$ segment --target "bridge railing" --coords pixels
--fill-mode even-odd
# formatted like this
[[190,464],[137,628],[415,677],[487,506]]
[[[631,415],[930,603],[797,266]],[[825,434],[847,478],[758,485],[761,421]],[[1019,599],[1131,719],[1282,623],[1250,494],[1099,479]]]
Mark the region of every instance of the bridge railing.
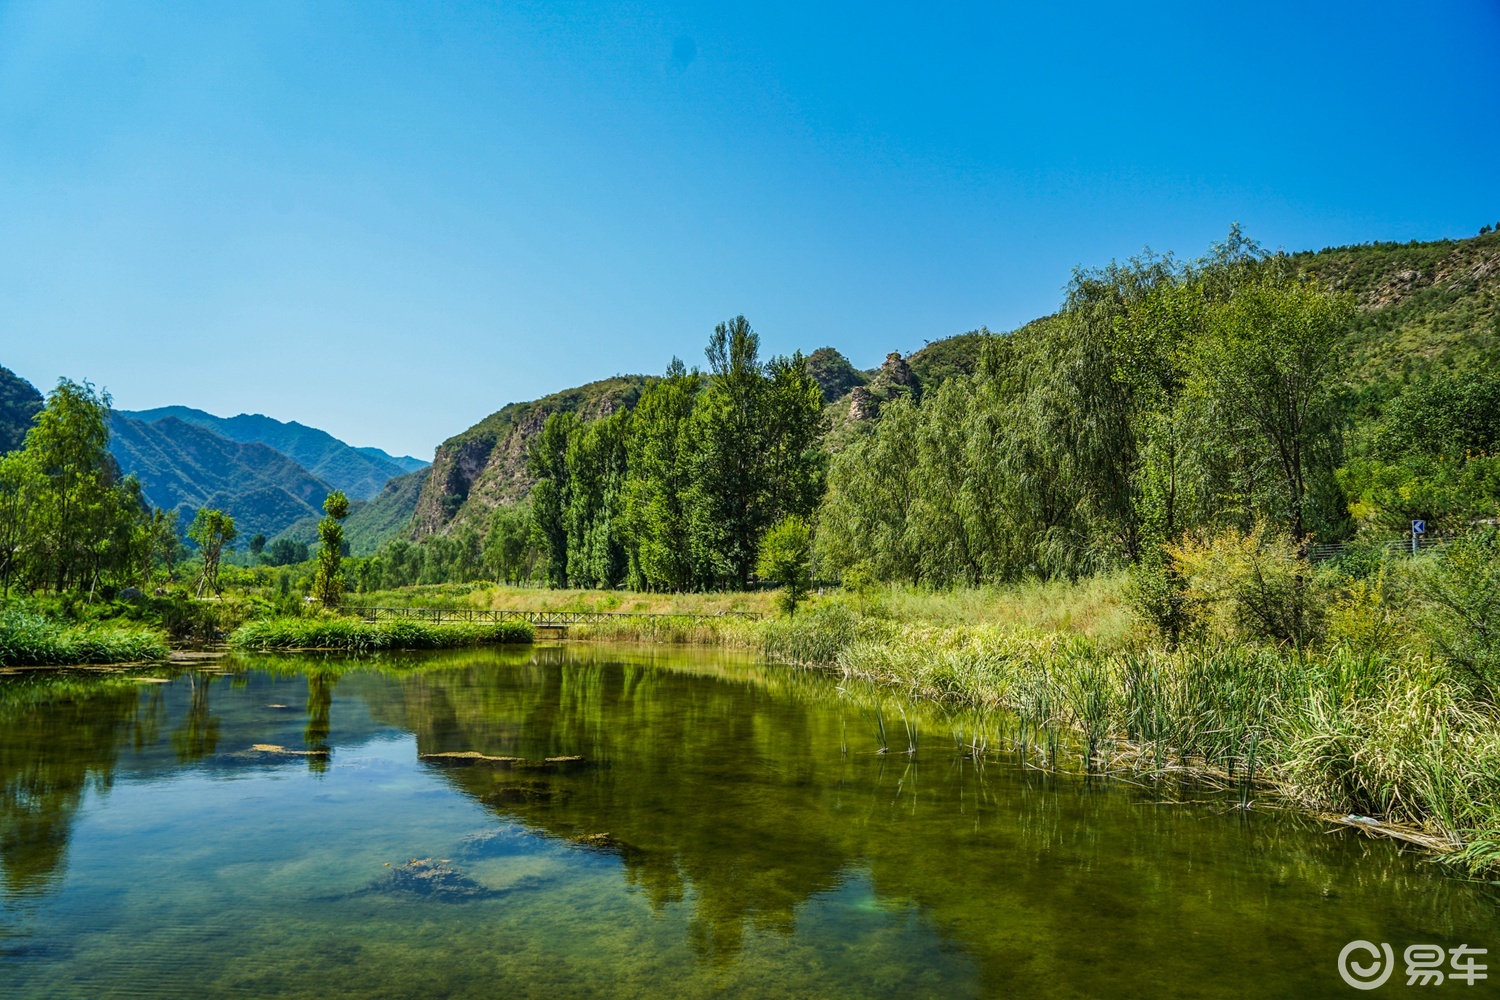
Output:
[[440,624],[445,622],[489,623],[522,620],[538,626],[563,626],[577,624],[601,624],[622,619],[651,620],[710,620],[726,618],[759,619],[760,615],[752,612],[726,611],[712,615],[623,612],[512,610],[500,609],[408,607],[378,607],[344,606],[339,610],[371,622],[402,620],[416,620]]

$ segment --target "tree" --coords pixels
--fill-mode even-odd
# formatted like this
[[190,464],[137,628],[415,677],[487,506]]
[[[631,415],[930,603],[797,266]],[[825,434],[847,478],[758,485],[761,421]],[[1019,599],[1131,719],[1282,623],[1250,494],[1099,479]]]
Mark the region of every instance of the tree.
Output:
[[491,518],[488,532],[483,543],[483,557],[485,564],[497,580],[514,585],[530,581],[542,555],[536,543],[532,510],[528,501],[517,504],[503,505],[495,510]]
[[115,492],[113,468],[107,453],[110,397],[90,384],[61,379],[27,434],[24,452],[39,475],[32,525],[31,557],[34,582],[48,583],[59,592],[86,584],[91,589],[97,584],[104,557],[127,553],[109,551],[105,542],[115,534],[111,521],[141,515],[140,509],[133,510]]
[[221,556],[226,549],[232,549],[237,533],[233,518],[222,510],[200,508],[188,530],[188,537],[197,544],[203,557],[203,566],[195,594],[201,599],[207,590],[219,594],[218,575]]
[[253,560],[257,560],[265,550],[267,542],[266,536],[262,533],[258,533],[251,538],[249,545],[249,551]]
[[759,338],[742,315],[717,326],[705,351],[711,368],[707,386],[695,403],[690,434],[695,458],[688,508],[692,547],[699,578],[712,585],[745,587],[754,566],[758,539],[765,526],[761,504],[764,431],[762,420],[764,377],[758,357]]
[[342,599],[344,584],[341,562],[343,553],[343,533],[342,522],[349,512],[349,502],[343,491],[335,490],[324,499],[323,507],[326,516],[319,521],[318,530],[320,542],[317,571],[314,583],[314,596],[327,608],[336,607]]
[[769,529],[762,540],[757,565],[757,574],[782,586],[778,599],[783,612],[793,616],[797,607],[807,596],[810,586],[811,533],[806,521],[798,515],[789,515]]
[[570,496],[565,512],[568,539],[567,574],[574,584],[611,590],[625,581],[632,561],[625,545],[623,504],[627,457],[627,438],[630,432],[630,411],[621,409],[608,416],[579,427],[570,437],[565,457]]
[[20,575],[35,516],[41,477],[27,453],[18,451],[0,456],[0,583],[1,593],[8,597],[12,582]]
[[638,579],[631,582],[650,590],[684,591],[692,587],[695,580],[687,513],[688,491],[692,474],[692,450],[687,431],[702,380],[698,370],[690,371],[674,356],[664,379],[645,390],[632,416],[631,432],[627,445],[627,473],[624,488],[624,531],[635,554]]
[[1311,284],[1269,276],[1247,281],[1225,300],[1209,306],[1206,332],[1195,359],[1203,390],[1213,396],[1219,413],[1262,446],[1277,474],[1271,499],[1277,509],[1269,512],[1286,520],[1295,539],[1302,542],[1309,532],[1312,498],[1330,487],[1341,441],[1339,389],[1346,368],[1347,332],[1354,305],[1348,297],[1329,295]]
[[279,538],[271,543],[267,551],[270,563],[274,566],[283,566],[306,561],[309,557],[309,549],[307,543],[299,542],[289,538]]
[[580,423],[572,412],[550,414],[528,451],[528,473],[536,479],[530,494],[536,526],[544,542],[548,583],[555,588],[567,587],[569,582],[567,513],[571,498],[567,461],[568,442]]

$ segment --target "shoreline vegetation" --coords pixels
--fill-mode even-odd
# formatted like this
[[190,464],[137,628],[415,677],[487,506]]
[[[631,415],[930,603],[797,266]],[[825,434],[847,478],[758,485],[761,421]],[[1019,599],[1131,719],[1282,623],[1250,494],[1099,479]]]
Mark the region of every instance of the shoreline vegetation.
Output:
[[21,607],[0,607],[0,666],[56,666],[122,664],[165,660],[170,654],[170,648],[164,635],[152,629],[113,622],[70,624]]
[[509,621],[494,623],[453,623],[435,624],[413,620],[370,622],[347,616],[319,615],[313,618],[281,617],[257,619],[244,624],[229,636],[229,646],[237,650],[336,650],[352,652],[439,649],[505,644],[531,644],[535,639],[535,630],[529,622]]

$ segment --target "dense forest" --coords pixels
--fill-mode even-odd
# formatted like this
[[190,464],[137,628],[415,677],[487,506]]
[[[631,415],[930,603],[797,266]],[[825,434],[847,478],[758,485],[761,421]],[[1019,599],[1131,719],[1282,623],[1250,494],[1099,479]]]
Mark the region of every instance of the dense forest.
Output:
[[493,506],[486,520],[462,516],[448,532],[391,542],[360,571],[370,588],[481,577],[577,586],[677,590],[743,587],[752,581],[763,534],[787,515],[813,524],[816,575],[944,586],[1084,575],[1126,565],[1165,574],[1166,545],[1227,530],[1285,540],[1298,549],[1359,538],[1398,537],[1420,518],[1435,536],[1493,516],[1500,501],[1500,318],[1487,277],[1500,253],[1493,236],[1456,244],[1468,255],[1457,279],[1441,270],[1456,245],[1376,246],[1309,256],[1267,252],[1235,229],[1200,259],[1150,255],[1075,273],[1060,311],[1009,334],[969,333],[861,373],[830,350],[760,362],[756,337],[742,317],[719,327],[708,347],[706,373],[674,367],[602,415],[553,412],[525,448],[530,494]]

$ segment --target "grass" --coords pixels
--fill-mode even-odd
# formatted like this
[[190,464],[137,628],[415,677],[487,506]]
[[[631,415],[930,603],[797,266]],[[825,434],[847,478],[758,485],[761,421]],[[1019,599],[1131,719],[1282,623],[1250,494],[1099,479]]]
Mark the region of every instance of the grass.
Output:
[[18,607],[0,608],[0,666],[53,666],[127,663],[165,659],[170,651],[164,636],[152,629],[112,624],[70,624]]
[[554,590],[540,587],[516,587],[480,582],[469,584],[424,585],[349,596],[349,603],[369,607],[455,607],[512,610],[618,612],[682,615],[717,615],[728,612],[745,612],[768,615],[776,613],[775,591],[692,593],[643,593],[624,591],[569,589]]
[[411,620],[372,623],[349,617],[321,616],[305,618],[267,618],[248,622],[230,635],[230,646],[245,650],[280,649],[332,649],[352,652],[452,648],[489,644],[531,643],[535,637],[533,627],[525,621],[509,621],[497,623],[456,623],[434,624]]

